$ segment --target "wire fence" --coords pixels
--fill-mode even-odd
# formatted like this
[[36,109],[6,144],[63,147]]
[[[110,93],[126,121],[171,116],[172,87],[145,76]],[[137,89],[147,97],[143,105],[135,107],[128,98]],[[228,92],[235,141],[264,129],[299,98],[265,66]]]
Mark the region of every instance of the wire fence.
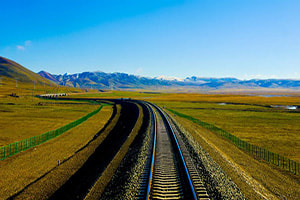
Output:
[[30,148],[34,147],[43,143],[58,136],[75,127],[82,123],[100,111],[104,105],[100,105],[100,107],[92,112],[81,118],[61,127],[55,130],[52,130],[48,132],[19,141],[10,144],[2,147],[0,147],[0,161],[5,159],[20,152],[24,151]]
[[251,154],[268,162],[278,166],[279,167],[293,173],[293,174],[298,175],[300,174],[300,164],[276,153],[274,153],[266,149],[249,143],[220,128],[213,125],[194,118],[190,116],[186,115],[170,109],[166,109],[168,110],[174,114],[187,119],[195,123],[216,133],[229,140],[234,144],[240,148]]

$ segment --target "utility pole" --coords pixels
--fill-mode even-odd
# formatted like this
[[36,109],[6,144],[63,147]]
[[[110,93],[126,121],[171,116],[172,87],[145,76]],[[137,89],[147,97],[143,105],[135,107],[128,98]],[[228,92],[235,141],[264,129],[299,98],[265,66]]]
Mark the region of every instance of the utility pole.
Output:
[[35,84],[35,79],[33,82],[34,86],[33,84],[34,87],[33,88],[32,95],[32,99],[34,96]]
[[2,88],[2,81],[3,77],[0,77],[0,85]]
[[15,86],[17,89],[18,84],[17,86],[17,78],[15,78]]

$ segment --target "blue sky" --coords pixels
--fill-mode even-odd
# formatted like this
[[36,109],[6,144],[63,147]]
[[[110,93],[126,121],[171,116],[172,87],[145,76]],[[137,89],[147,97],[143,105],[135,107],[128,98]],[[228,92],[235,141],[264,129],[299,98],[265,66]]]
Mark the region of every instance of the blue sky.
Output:
[[59,0],[44,1],[24,0],[1,1],[0,30],[0,55],[16,61],[35,72],[43,70],[56,74],[89,71],[122,72],[153,77],[162,75],[181,78],[194,75],[204,77],[235,77],[243,79],[258,78],[289,78],[300,79],[300,1],[296,0],[155,0],[148,1],[132,0],[71,0],[67,1]]

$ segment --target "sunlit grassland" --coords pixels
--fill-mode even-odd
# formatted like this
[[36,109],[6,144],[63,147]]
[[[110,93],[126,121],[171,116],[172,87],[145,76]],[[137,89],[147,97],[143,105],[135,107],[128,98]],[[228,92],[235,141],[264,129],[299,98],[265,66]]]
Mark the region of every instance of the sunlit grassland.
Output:
[[[217,162],[224,171],[238,186],[246,197],[248,199],[299,199],[300,193],[299,177],[293,175],[293,174],[281,169],[276,166],[258,159],[256,159],[245,151],[240,149],[228,140],[189,120],[181,117],[172,115],[173,120],[174,119],[188,131],[187,134],[193,137],[198,144],[208,152],[215,162]],[[275,195],[278,198],[274,198]]]
[[195,103],[180,101],[173,101],[169,102],[165,101],[163,102],[157,102],[157,104],[196,118],[200,120],[217,126],[252,144],[262,147],[296,161],[300,162],[300,126],[299,122],[300,118],[300,112],[291,112],[282,109],[251,105],[220,105],[216,103]]
[[[151,101],[164,101],[191,102],[195,102],[210,103],[214,102],[219,103],[235,103],[246,104],[271,105],[300,105],[300,98],[298,93],[298,96],[285,96],[267,97],[261,96],[239,95],[233,95],[211,94],[205,94],[189,93],[185,93],[173,94],[175,93],[162,96],[164,95],[158,95],[152,98],[151,97]],[[279,95],[281,94],[276,94]]]
[[8,97],[6,98],[0,98],[0,146],[6,145],[11,143],[37,135],[39,135],[48,131],[53,130],[71,122],[80,118],[93,111],[99,107],[99,105],[95,105],[89,104],[85,102],[81,103],[79,102],[59,101],[47,100],[35,98],[20,98]]
[[[2,181],[0,181],[0,199],[8,197],[21,189],[56,166],[59,159],[62,162],[72,156],[79,149],[89,142],[101,128],[102,129],[112,114],[112,106],[107,106],[102,108],[100,112],[93,116],[83,123],[60,136],[56,138],[38,146],[1,161],[0,170],[0,174]],[[65,171],[61,171],[57,179],[61,179],[66,174],[73,170],[73,168],[76,168],[76,164],[68,167]],[[82,159],[88,159],[84,157],[79,157],[75,163],[79,162],[80,164]],[[46,188],[37,187],[42,193]]]
[[256,94],[258,95],[278,95],[273,97],[256,96],[255,92],[250,95],[244,94],[243,95],[239,94],[235,95],[227,94],[211,94],[189,93],[168,93],[161,91],[153,91],[155,92],[147,91],[112,91],[108,91],[95,93],[91,93],[77,94],[71,96],[75,98],[79,97],[88,98],[126,98],[139,99],[149,101],[165,101],[169,102],[173,101],[180,102],[190,102],[213,103],[211,102],[220,103],[232,103],[239,104],[262,105],[262,106],[269,105],[300,105],[300,93],[279,94],[281,93],[262,93]]
[[[287,94],[274,93],[262,92],[258,95],[270,94],[278,96],[271,97],[257,96],[243,94],[244,95],[214,94],[184,93],[170,93],[126,91],[112,91],[96,94],[77,95],[83,97],[108,98],[126,98],[139,99],[153,102],[167,107],[199,119],[205,122],[213,124],[231,133],[252,144],[262,147],[286,157],[299,162],[300,160],[300,125],[298,121],[300,120],[300,113],[277,108],[273,108],[270,106],[279,105],[300,105],[300,97],[295,93],[289,93],[293,96],[286,96]],[[227,103],[225,106],[218,103]]]
[[[193,93],[147,93],[114,91],[110,93],[94,94],[89,94],[89,97],[107,97],[140,99],[159,103],[159,104],[199,119],[205,122],[213,124],[239,137],[252,144],[262,147],[279,154],[287,157],[296,161],[300,161],[300,126],[299,122],[300,117],[300,113],[277,108],[271,108],[272,105],[300,105],[300,96],[283,96],[269,97],[258,96],[240,95],[201,94]],[[218,103],[227,103],[225,106]]]
[[20,81],[4,77],[2,77],[0,81],[0,97],[5,97],[14,93],[19,96],[25,98],[31,98],[36,95],[48,93],[75,93],[84,92],[84,90],[83,89],[68,87],[56,85],[55,83],[47,84],[38,84],[33,81],[28,83],[28,82],[25,83]]

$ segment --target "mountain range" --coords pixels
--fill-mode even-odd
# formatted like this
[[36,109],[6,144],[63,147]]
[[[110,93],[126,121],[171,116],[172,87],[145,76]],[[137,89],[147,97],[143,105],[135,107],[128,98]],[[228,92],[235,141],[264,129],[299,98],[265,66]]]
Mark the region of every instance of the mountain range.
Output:
[[84,88],[107,89],[141,89],[184,88],[205,89],[209,90],[214,89],[221,89],[234,88],[245,89],[268,88],[283,88],[300,89],[300,80],[282,79],[263,79],[241,80],[234,78],[205,78],[193,76],[182,79],[176,78],[171,78],[162,76],[154,78],[144,77],[122,73],[108,73],[97,71],[99,72],[87,72],[72,74],[55,75],[44,71],[39,72],[39,74],[44,77],[58,84],[68,86]]
[[263,88],[268,89],[300,89],[300,80],[284,79],[263,79],[241,80],[234,78],[206,78],[193,76],[185,78],[174,78],[162,76],[152,78],[139,76],[123,73],[107,73],[99,71],[95,72],[85,72],[73,74],[67,74],[57,75],[44,71],[39,72],[38,74],[33,72],[19,64],[6,58],[0,56],[0,79],[4,77],[11,80],[17,79],[20,82],[34,82],[38,84],[47,84],[55,83],[61,85],[80,88],[107,89],[115,89],[119,90],[124,89],[147,89],[151,90],[166,89],[185,89],[204,90],[227,89],[259,89]]

